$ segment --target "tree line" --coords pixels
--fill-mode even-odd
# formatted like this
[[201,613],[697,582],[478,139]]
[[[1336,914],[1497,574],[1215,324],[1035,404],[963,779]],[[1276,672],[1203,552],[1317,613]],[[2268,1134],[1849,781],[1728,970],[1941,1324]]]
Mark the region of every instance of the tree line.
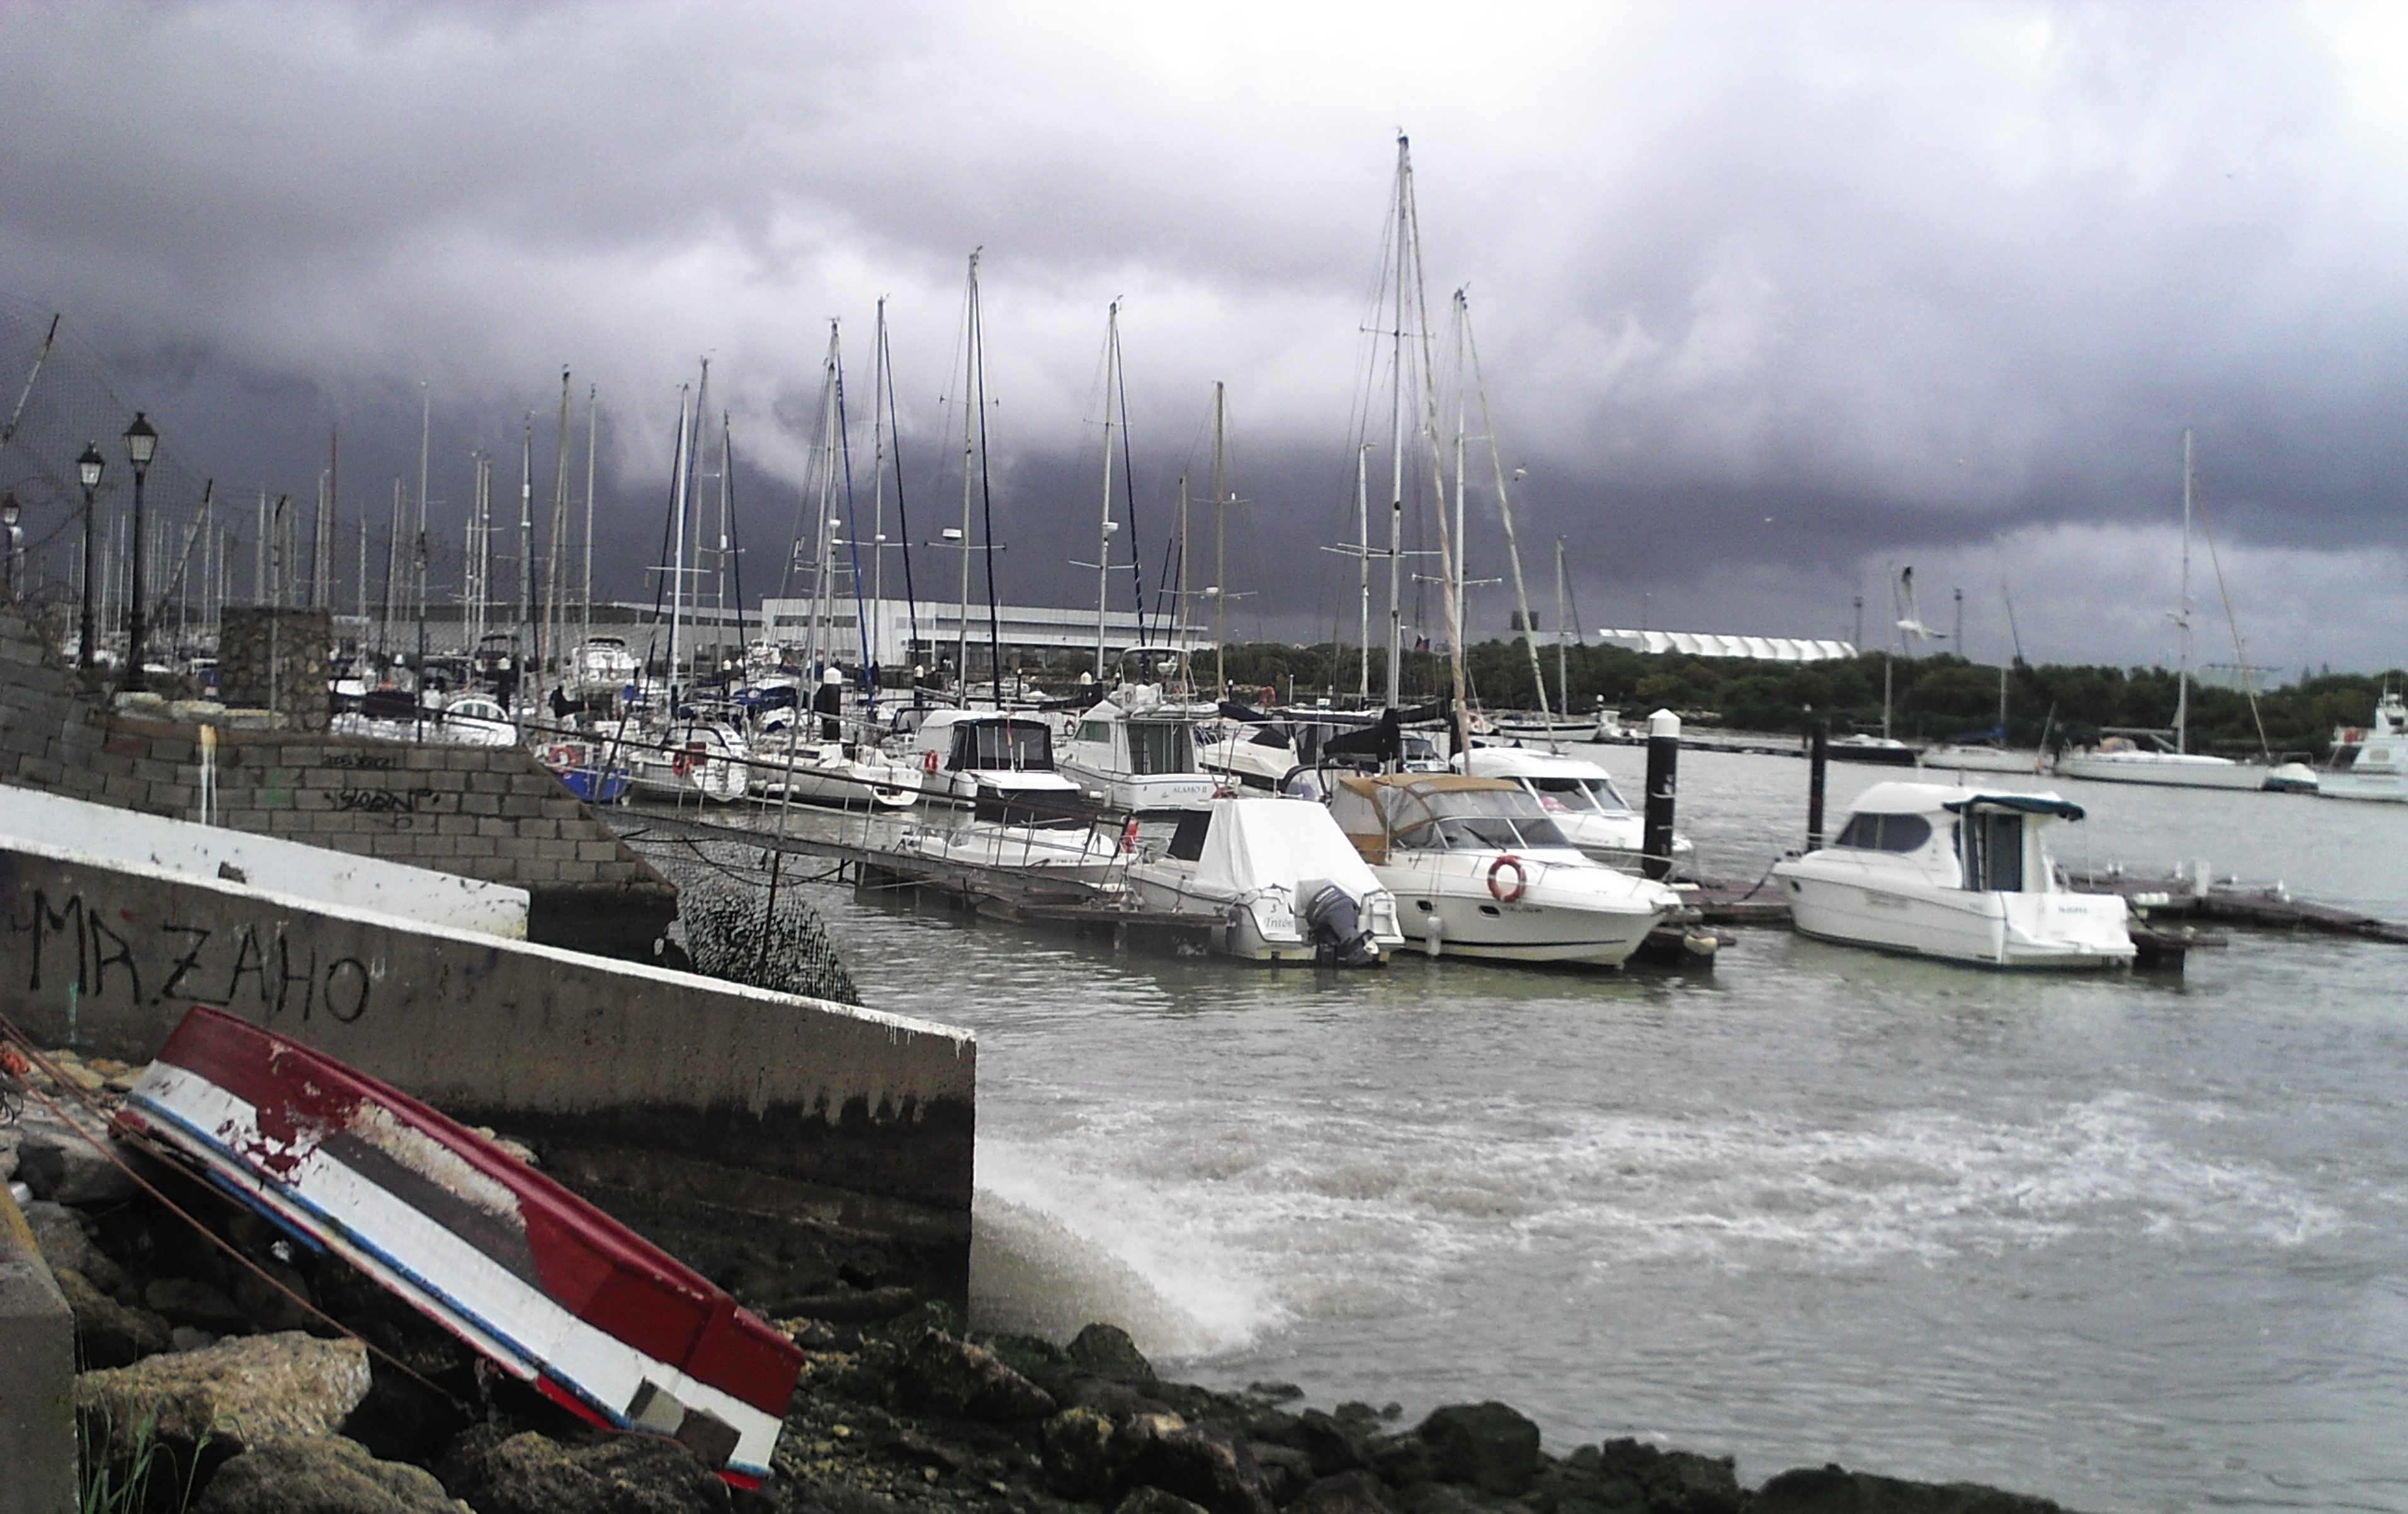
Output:
[[[1885,658],[1877,651],[1848,659],[1799,664],[1641,653],[1612,645],[1584,645],[1563,650],[1563,707],[1577,714],[1606,706],[1634,716],[1670,707],[1688,721],[1752,731],[1804,733],[1817,718],[1829,719],[1834,734],[1881,731]],[[2396,669],[2383,674],[2319,673],[2257,693],[2255,713],[2243,690],[2191,684],[2188,717],[2189,749],[2230,755],[2258,754],[2262,746],[2277,756],[2323,757],[2335,728],[2365,726],[2384,687],[2408,687],[2408,672]],[[2029,747],[2041,742],[2087,743],[2110,728],[2170,728],[2177,701],[2177,674],[2162,668],[2028,664],[2018,659],[2006,670],[2008,744]],[[2000,669],[1944,655],[1895,658],[1889,667],[1892,734],[1915,743],[1989,733],[1998,722]],[[1231,644],[1223,656],[1234,697],[1254,697],[1271,686],[1281,701],[1309,702],[1325,695],[1349,704],[1361,678],[1363,653],[1351,645]],[[1520,640],[1477,643],[1466,650],[1467,677],[1478,703],[1490,710],[1536,710],[1528,655]],[[1406,654],[1399,684],[1408,703],[1430,698],[1447,685],[1444,656],[1420,651]],[[1557,648],[1541,643],[1541,660],[1551,707],[1557,702]],[[1385,685],[1385,653],[1374,647],[1368,657],[1374,701]],[[1209,675],[1210,655],[1197,659]]]

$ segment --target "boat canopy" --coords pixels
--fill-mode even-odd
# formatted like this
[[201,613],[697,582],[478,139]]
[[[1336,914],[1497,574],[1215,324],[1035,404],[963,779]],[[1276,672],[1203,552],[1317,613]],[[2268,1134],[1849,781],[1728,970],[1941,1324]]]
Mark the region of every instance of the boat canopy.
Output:
[[1215,802],[1209,811],[1211,821],[1194,878],[1197,891],[1219,895],[1242,895],[1275,886],[1297,891],[1300,902],[1304,883],[1322,880],[1336,885],[1359,901],[1382,887],[1326,807],[1307,800],[1271,798],[1241,798]]
[[1330,801],[1331,813],[1347,838],[1374,861],[1383,859],[1390,845],[1412,849],[1511,850],[1520,848],[1570,848],[1572,844],[1532,796],[1515,783],[1452,773],[1407,773],[1341,777]]
[[1965,798],[1944,801],[1942,807],[1953,813],[1964,814],[1978,810],[2009,811],[2029,815],[2041,815],[2079,821],[2086,813],[2083,807],[2052,794],[1973,794]]

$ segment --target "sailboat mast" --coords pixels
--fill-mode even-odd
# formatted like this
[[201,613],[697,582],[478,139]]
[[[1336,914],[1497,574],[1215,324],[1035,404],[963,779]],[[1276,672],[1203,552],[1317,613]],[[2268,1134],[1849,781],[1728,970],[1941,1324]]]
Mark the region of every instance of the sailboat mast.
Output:
[[883,517],[884,473],[886,450],[885,374],[886,354],[885,299],[882,296],[877,302],[873,359],[873,465],[872,604],[875,623],[869,629],[869,668],[865,676],[865,692],[877,684],[876,670],[882,666],[883,619],[882,570],[886,539]]
[[1369,543],[1368,508],[1368,462],[1371,448],[1367,442],[1358,453],[1358,556],[1359,605],[1358,646],[1360,652],[1358,672],[1358,707],[1368,707],[1369,697],[1369,632],[1370,618]]
[[1408,139],[1400,134],[1395,197],[1394,298],[1392,322],[1392,487],[1389,549],[1389,629],[1384,703],[1392,709],[1400,703],[1403,440],[1403,348],[1407,242],[1407,216],[1410,198],[1410,166]]
[[1105,358],[1103,441],[1104,447],[1103,486],[1097,565],[1098,593],[1095,679],[1100,686],[1106,674],[1107,602],[1111,539],[1116,526],[1111,516],[1114,398],[1117,388],[1117,299],[1108,308],[1108,328]]
[[1182,668],[1192,666],[1192,642],[1189,632],[1188,602],[1188,576],[1190,499],[1187,472],[1183,468],[1179,476],[1179,520],[1178,577],[1174,598],[1172,626],[1177,634]]
[[[806,672],[816,671],[823,649],[822,633],[827,617],[834,549],[831,518],[838,465],[838,327],[832,320],[829,347],[824,364],[824,379],[820,487],[813,530],[815,559],[805,664]],[[832,660],[833,636],[828,639]]]
[[[1214,386],[1214,451],[1212,483],[1215,510],[1216,555],[1213,595],[1215,610],[1215,699],[1226,698],[1227,686],[1226,676],[1226,606],[1228,593],[1226,568],[1226,526],[1228,494],[1226,479],[1226,382],[1216,380]],[[1182,526],[1182,604],[1185,555]]]
[[[1456,339],[1457,411],[1454,452],[1455,519],[1452,557],[1450,624],[1451,645],[1462,646],[1465,628],[1464,595],[1468,583],[1465,506],[1465,467],[1468,404],[1464,352],[1468,306],[1464,290],[1455,291]],[[1522,606],[1526,629],[1526,605]]]
[[968,613],[970,585],[971,524],[977,392],[977,275],[980,253],[975,250],[969,258],[965,323],[965,372],[961,401],[964,455],[962,521],[960,531],[961,570],[956,667],[956,703],[966,708],[968,702]]
[[2192,430],[2186,426],[2184,432],[2183,525],[2181,565],[2181,593],[2177,617],[2180,643],[2177,704],[2174,718],[2176,753],[2186,753],[2187,695],[2191,656],[2190,546],[2193,506],[2192,451]]
[[517,623],[521,630],[520,669],[522,688],[534,671],[529,655],[534,637],[532,621],[536,612],[536,569],[533,546],[531,452],[532,446],[532,411],[525,413],[523,432],[520,532],[522,567]]
[[1556,646],[1558,654],[1558,691],[1557,707],[1569,718],[1566,636],[1568,632],[1568,613],[1564,539],[1559,535],[1555,541],[1555,616],[1557,621]]
[[673,467],[672,532],[673,541],[670,592],[670,620],[666,678],[668,696],[667,717],[674,719],[677,712],[680,669],[682,598],[684,576],[688,487],[690,483],[692,390],[681,384],[681,409]]
[[556,626],[561,617],[560,592],[560,555],[567,524],[571,387],[569,368],[564,366],[556,440],[555,485],[544,568],[544,612],[534,648],[535,697],[540,699],[542,683],[548,681],[547,645],[552,657],[558,656]]
[[598,412],[598,386],[589,386],[588,451],[585,485],[580,638],[580,650],[592,638],[593,584],[593,556],[596,441]]

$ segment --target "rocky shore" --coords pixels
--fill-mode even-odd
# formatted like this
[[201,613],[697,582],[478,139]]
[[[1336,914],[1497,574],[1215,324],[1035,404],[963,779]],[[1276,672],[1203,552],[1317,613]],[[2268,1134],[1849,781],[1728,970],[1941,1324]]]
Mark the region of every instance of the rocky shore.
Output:
[[[687,1510],[845,1514],[2045,1514],[2056,1504],[1975,1485],[1914,1483],[1831,1466],[1796,1469],[1742,1489],[1731,1461],[1617,1438],[1549,1455],[1535,1423],[1500,1403],[1449,1406],[1408,1425],[1395,1407],[1308,1406],[1294,1387],[1266,1382],[1232,1394],[1163,1379],[1120,1328],[1094,1323],[1067,1343],[968,1331],[949,1306],[875,1283],[795,1301],[748,1299],[806,1352],[767,1488],[738,1492],[675,1441],[598,1433],[506,1377],[345,1265],[301,1250],[254,1216],[177,1175],[150,1168],[163,1190],[258,1270],[236,1261],[135,1184],[36,1102],[0,1131],[0,1174],[32,1191],[25,1217],[75,1315],[83,1367],[76,1382],[89,1489],[113,1508],[265,1514],[673,1514]],[[97,1098],[128,1087],[138,1070],[52,1053],[63,1074]]]

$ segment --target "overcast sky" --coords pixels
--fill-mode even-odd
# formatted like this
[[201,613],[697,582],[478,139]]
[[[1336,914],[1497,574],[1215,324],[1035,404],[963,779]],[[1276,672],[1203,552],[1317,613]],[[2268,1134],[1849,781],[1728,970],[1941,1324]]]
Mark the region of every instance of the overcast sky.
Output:
[[[1211,384],[1229,386],[1234,635],[1352,636],[1353,564],[1315,547],[1353,534],[1354,456],[1398,128],[1410,133],[1438,342],[1449,292],[1467,285],[1502,464],[1528,471],[1515,497],[1534,598],[1552,625],[1552,542],[1563,535],[1584,625],[1844,637],[1862,592],[1869,642],[1890,617],[1889,570],[1914,564],[1926,621],[1945,631],[1964,590],[1967,653],[1992,661],[2006,645],[2001,584],[2035,660],[2171,661],[2185,426],[2196,427],[2199,491],[2253,661],[2376,669],[2407,662],[2408,11],[2392,5],[1706,5],[1526,7],[274,5],[0,7],[0,294],[17,323],[57,310],[199,472],[308,496],[340,423],[347,516],[415,471],[419,384],[432,396],[437,528],[466,501],[471,450],[497,452],[513,484],[523,417],[535,411],[539,496],[548,497],[560,369],[601,394],[604,586],[634,597],[660,533],[678,390],[710,355],[714,408],[731,412],[752,588],[771,572],[796,519],[830,320],[841,322],[859,475],[867,478],[871,318],[887,296],[915,539],[960,509],[954,417],[965,260],[979,246],[1004,597],[1088,604],[1101,467],[1105,311],[1119,297],[1141,551],[1154,574],[1180,469],[1209,467]],[[2196,565],[2202,662],[2234,660],[2203,539]],[[1491,489],[1474,491],[1470,572],[1504,571]],[[1474,633],[1501,631],[1511,598],[1486,588],[1471,601]]]

